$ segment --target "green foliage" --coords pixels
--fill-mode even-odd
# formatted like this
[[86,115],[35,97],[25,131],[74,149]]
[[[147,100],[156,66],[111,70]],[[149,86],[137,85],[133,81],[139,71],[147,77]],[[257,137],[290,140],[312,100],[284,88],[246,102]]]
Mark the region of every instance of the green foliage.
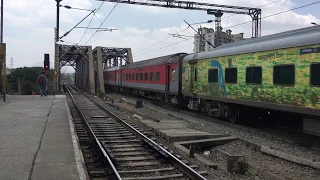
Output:
[[[32,90],[38,94],[39,94],[39,86],[36,84],[38,76],[40,75],[44,68],[40,67],[24,67],[22,68],[17,68],[11,71],[11,74],[7,75],[7,92],[10,93],[18,93],[18,79],[20,79],[21,94],[24,95],[30,95],[32,92]],[[48,77],[49,83],[52,82],[53,77],[54,73],[54,70],[50,70],[48,74]]]

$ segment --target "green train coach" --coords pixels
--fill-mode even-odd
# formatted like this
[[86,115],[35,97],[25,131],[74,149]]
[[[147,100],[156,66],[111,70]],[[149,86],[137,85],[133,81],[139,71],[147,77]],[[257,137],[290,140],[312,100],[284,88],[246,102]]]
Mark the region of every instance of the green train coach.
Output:
[[182,63],[182,90],[183,100],[189,109],[200,110],[206,112],[215,117],[226,117],[229,121],[234,122],[238,121],[242,117],[261,115],[261,113],[267,113],[280,111],[294,113],[302,117],[303,130],[307,133],[320,135],[320,121],[318,120],[320,116],[320,26],[315,26],[247,40],[245,40],[235,43],[224,45],[209,52],[191,54],[184,57]]

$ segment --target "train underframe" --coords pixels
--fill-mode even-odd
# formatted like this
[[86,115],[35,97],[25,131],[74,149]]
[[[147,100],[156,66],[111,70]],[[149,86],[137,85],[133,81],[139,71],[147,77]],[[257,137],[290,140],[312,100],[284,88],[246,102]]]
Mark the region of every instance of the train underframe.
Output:
[[298,131],[313,135],[320,136],[320,117],[316,117],[296,112],[297,113],[283,111],[273,110],[242,105],[202,99],[200,98],[188,97],[184,96],[183,99],[184,106],[188,107],[188,109],[202,112],[207,114],[212,117],[220,119],[225,119],[232,123],[237,123],[252,126],[263,125],[261,126],[270,125],[274,125],[280,127]]
[[249,119],[263,118],[261,117],[266,116],[269,114],[267,110],[262,109],[243,106],[242,105],[226,103],[217,101],[201,99],[201,98],[188,97],[184,96],[183,99],[184,105],[188,107],[188,109],[202,112],[207,114],[212,117],[220,119],[225,119],[232,123],[236,123],[240,122],[251,123]]
[[319,118],[307,116],[302,114],[293,113],[281,111],[272,110],[261,108],[254,107],[228,103],[186,96],[172,95],[164,93],[138,89],[122,87],[110,86],[106,86],[106,90],[111,91],[124,93],[129,95],[140,96],[156,100],[160,104],[168,104],[175,107],[184,107],[188,109],[208,114],[210,116],[219,119],[223,119],[228,121],[232,123],[236,123],[248,125],[267,124],[275,124],[278,126],[284,127],[304,132],[310,134],[320,136],[320,123]]

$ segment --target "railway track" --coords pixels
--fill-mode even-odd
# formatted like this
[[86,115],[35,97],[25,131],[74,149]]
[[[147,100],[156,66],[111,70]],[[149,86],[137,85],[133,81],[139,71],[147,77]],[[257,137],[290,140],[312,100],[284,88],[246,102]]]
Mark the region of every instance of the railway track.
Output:
[[[207,122],[214,121],[229,127],[239,129],[246,131],[252,131],[258,133],[263,134],[276,139],[289,142],[294,142],[298,144],[305,144],[305,145],[317,143],[320,141],[320,138],[316,136],[310,135],[298,130],[292,129],[286,127],[269,124],[265,124],[247,125],[242,123],[238,124],[235,124],[225,120],[226,119],[219,119],[211,117],[206,114],[199,112],[190,111],[183,108],[179,108],[173,107],[169,105],[164,105],[160,102],[155,100],[144,97],[135,97],[120,93],[114,93],[120,97],[124,97],[136,100],[141,100],[148,103],[153,105],[158,106],[169,111],[183,113],[191,116],[200,118],[209,121]],[[259,121],[258,119],[255,121]]]
[[82,140],[89,141],[94,144],[84,147],[85,150],[91,149],[94,153],[83,153],[93,158],[99,165],[90,165],[89,169],[89,173],[93,179],[96,178],[109,179],[112,175],[112,179],[134,180],[151,179],[189,179],[202,180],[207,178],[201,176],[206,172],[197,172],[194,168],[198,166],[189,166],[156,143],[155,141],[144,134],[145,132],[127,123],[110,112],[84,94],[79,93],[79,91],[68,85],[64,85],[74,109],[79,113],[79,118],[75,117],[75,122],[80,141]]

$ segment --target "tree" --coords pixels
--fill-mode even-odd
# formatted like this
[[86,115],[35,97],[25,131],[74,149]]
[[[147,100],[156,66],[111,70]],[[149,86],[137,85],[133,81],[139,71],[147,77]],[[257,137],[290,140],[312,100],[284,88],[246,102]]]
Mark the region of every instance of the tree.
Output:
[[[18,79],[20,79],[21,94],[24,95],[31,95],[32,93],[32,89],[35,93],[39,94],[39,87],[36,83],[38,77],[41,73],[43,71],[43,67],[25,67],[21,68],[17,68],[12,71],[11,74],[7,75],[7,92],[10,93],[17,93],[18,91]],[[54,70],[50,70],[48,76],[49,82],[52,82]]]

